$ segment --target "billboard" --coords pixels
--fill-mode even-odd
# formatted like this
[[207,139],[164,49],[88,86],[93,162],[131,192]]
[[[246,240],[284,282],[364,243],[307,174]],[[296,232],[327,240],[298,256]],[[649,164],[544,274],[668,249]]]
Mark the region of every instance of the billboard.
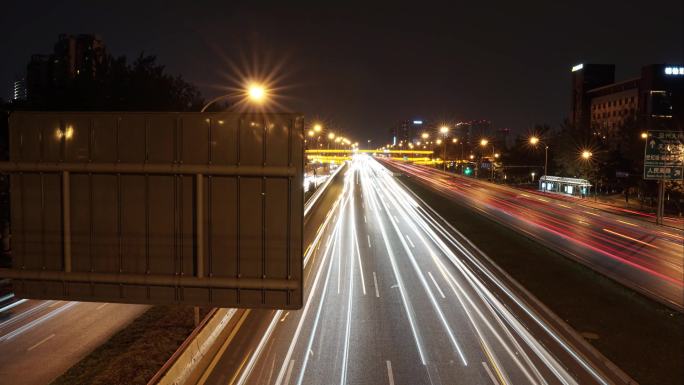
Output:
[[303,164],[303,116],[296,114],[73,112],[72,112],[20,112],[10,115],[10,162],[0,163],[0,172],[10,174],[12,245],[12,269],[0,269],[0,277],[12,278],[16,296],[28,298],[161,304],[183,304],[222,307],[260,307],[290,309],[302,307]]

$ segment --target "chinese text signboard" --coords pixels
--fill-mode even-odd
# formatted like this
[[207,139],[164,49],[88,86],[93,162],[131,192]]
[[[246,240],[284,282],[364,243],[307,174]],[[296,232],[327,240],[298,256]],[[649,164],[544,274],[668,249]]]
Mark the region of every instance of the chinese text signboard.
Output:
[[678,131],[649,131],[645,149],[644,166],[644,179],[659,180],[682,180],[684,173],[684,132]]

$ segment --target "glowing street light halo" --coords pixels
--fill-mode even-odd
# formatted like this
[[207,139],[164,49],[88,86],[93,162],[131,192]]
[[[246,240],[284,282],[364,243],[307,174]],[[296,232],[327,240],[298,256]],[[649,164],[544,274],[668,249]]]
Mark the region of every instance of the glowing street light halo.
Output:
[[262,84],[257,82],[249,82],[246,88],[246,93],[248,100],[254,103],[259,104],[264,103],[267,98],[268,94],[266,87]]

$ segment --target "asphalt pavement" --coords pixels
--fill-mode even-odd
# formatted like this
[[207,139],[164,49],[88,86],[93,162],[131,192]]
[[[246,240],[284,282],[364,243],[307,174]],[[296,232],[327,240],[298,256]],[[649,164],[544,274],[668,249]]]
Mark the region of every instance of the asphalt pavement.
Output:
[[148,306],[104,303],[30,300],[16,300],[0,308],[0,384],[15,385],[40,385],[49,383],[76,363],[122,328],[144,312]]
[[380,163],[367,156],[356,156],[343,178],[341,192],[337,194],[327,193],[318,212],[326,215],[319,227],[313,222],[306,232],[311,237],[305,258],[305,306],[299,311],[248,310],[239,312],[240,320],[199,383],[207,384],[552,384],[625,383],[629,380],[586,345],[558,319],[546,311],[500,271],[472,244],[422,203],[415,200]]

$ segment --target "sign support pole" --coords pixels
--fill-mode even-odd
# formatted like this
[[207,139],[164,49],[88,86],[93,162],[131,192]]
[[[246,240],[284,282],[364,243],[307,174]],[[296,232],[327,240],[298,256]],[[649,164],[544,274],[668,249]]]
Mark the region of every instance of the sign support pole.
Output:
[[664,210],[664,200],[665,184],[665,180],[659,180],[658,193],[657,211],[656,224],[661,225],[663,224]]

